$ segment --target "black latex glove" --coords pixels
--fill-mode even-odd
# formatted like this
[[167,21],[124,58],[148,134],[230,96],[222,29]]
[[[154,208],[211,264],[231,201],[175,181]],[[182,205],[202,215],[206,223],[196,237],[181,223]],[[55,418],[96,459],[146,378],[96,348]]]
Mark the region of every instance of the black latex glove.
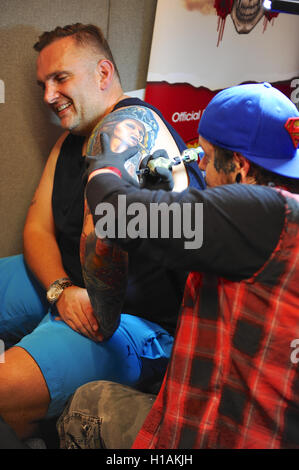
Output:
[[113,167],[118,169],[122,175],[122,179],[131,184],[139,188],[138,182],[129,174],[125,168],[125,162],[132,157],[139,151],[137,146],[129,148],[123,152],[119,153],[113,152],[110,148],[110,138],[105,132],[100,135],[101,146],[102,152],[93,156],[86,156],[86,162],[87,168],[86,173],[88,176],[94,171],[99,169],[103,169],[109,167]]
[[170,160],[166,151],[162,149],[156,151],[151,155],[143,159],[140,166],[140,169],[144,169],[148,167],[148,163],[159,158],[163,158],[165,161],[165,166],[156,166],[153,173],[147,173],[141,174],[140,181],[140,187],[152,190],[162,189],[167,191],[171,191],[174,186],[174,182],[171,167],[167,165],[167,160],[171,161]]

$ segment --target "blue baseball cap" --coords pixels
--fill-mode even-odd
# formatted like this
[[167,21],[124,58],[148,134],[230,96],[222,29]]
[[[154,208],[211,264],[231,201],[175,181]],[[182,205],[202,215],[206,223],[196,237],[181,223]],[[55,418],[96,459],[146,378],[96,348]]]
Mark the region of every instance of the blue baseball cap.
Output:
[[198,132],[201,136],[211,143],[218,146],[241,153],[244,157],[266,169],[288,177],[299,178],[299,113],[295,105],[282,93],[267,83],[260,84],[249,84],[236,86],[225,89],[218,93],[210,102],[205,110],[199,123]]

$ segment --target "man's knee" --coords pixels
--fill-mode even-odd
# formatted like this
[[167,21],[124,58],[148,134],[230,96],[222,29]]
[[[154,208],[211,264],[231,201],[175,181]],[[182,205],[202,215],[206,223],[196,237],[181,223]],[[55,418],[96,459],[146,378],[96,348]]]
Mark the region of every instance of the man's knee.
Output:
[[69,402],[64,412],[60,418],[57,427],[62,448],[87,448],[127,449],[131,447],[139,430],[141,427],[146,416],[154,403],[155,395],[146,394],[133,389],[113,382],[103,381],[89,383],[79,388]]
[[31,423],[44,417],[47,411],[50,399],[48,389],[43,376],[38,365],[30,355],[23,349],[19,347],[14,347],[5,352],[5,361],[0,364],[0,413],[7,422],[17,433],[19,437],[26,437],[30,435],[32,427]]
[[35,328],[45,315],[49,307],[44,290],[34,277],[25,264],[22,254],[5,258],[0,258],[0,335],[5,344],[5,349],[8,349],[15,344],[24,336],[28,334]]

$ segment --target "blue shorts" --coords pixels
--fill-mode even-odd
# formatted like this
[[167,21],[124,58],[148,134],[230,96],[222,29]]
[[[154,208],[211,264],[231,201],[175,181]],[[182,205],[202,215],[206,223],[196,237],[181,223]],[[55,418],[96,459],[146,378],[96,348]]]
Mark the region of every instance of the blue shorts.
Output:
[[[45,305],[42,299],[38,303],[39,294],[35,290],[35,286],[28,277],[28,273],[21,257],[16,257],[0,261],[0,277],[5,276],[5,271],[1,269],[1,264],[5,262],[7,268],[10,259],[15,268],[20,267],[21,271],[17,274],[8,270],[10,274],[14,274],[13,279],[5,284],[9,286],[10,296],[2,294],[4,302],[0,308],[0,325],[4,316],[9,316],[9,322],[4,323],[11,328],[16,328],[18,323],[25,324],[22,328],[26,335],[16,345],[26,350],[33,358],[38,365],[46,381],[51,400],[48,411],[48,417],[57,416],[61,413],[67,400],[80,385],[97,380],[109,380],[145,390],[149,384],[159,383],[163,378],[171,352],[173,341],[173,337],[159,325],[135,316],[122,313],[119,327],[110,339],[101,343],[97,343],[76,332],[63,322],[55,320],[54,316],[49,312],[45,315]],[[44,317],[38,325],[29,335],[26,331],[26,323],[36,324],[38,317]],[[19,293],[25,296],[22,301],[23,307],[19,309]],[[35,307],[31,318],[29,310]],[[14,302],[18,308],[13,308]],[[28,302],[27,307],[24,300]]]
[[25,335],[31,332],[40,322],[48,311],[49,307],[46,297],[45,291],[27,268],[22,255],[18,255],[0,259],[0,339],[4,342],[6,350],[17,342]]

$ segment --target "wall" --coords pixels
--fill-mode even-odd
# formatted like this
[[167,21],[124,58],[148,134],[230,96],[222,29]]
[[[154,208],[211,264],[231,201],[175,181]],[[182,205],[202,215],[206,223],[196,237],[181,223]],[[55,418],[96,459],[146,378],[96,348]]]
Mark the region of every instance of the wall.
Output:
[[125,92],[145,88],[156,4],[156,0],[31,0],[25,2],[18,0],[0,0],[0,136],[0,218],[1,222],[0,245],[0,257],[12,255],[22,251],[22,231],[27,210],[50,150],[61,132],[50,117],[49,111],[42,101],[42,93],[36,82],[35,71],[36,53],[32,47],[41,33],[46,30],[76,22],[93,23],[101,27],[108,40],[120,73]]

